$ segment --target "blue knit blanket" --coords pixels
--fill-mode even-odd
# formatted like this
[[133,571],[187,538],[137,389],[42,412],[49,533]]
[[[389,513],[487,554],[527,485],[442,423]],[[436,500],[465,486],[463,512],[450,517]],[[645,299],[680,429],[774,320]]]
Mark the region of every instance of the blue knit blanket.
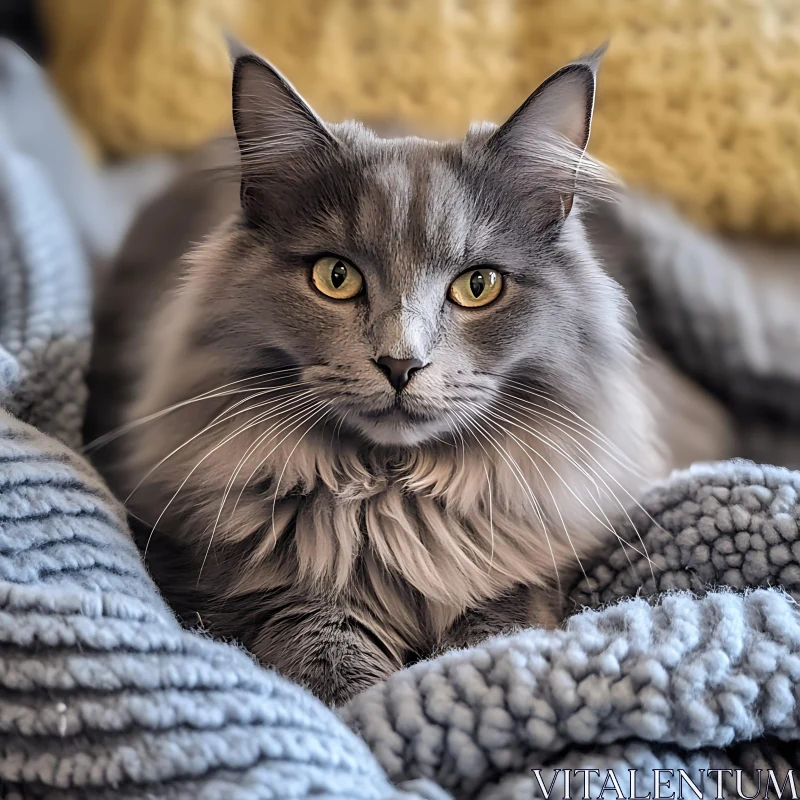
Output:
[[[556,782],[552,797],[562,797],[564,769],[597,771],[573,774],[572,796],[582,797],[584,774],[595,798],[612,769],[627,796],[631,768],[641,795],[653,792],[658,769],[674,770],[673,792],[680,770],[711,798],[717,794],[717,780],[735,790],[736,770],[745,795],[755,794],[757,769],[772,769],[780,784],[800,756],[800,618],[793,597],[800,596],[800,473],[742,462],[698,466],[651,489],[631,515],[656,565],[657,593],[649,600],[636,596],[648,567],[633,549],[612,554],[572,594],[584,609],[560,631],[528,630],[410,667],[356,698],[336,715],[300,688],[259,667],[246,652],[181,628],[153,585],[129,536],[124,512],[76,448],[78,444],[90,334],[88,269],[79,231],[47,169],[16,140],[11,116],[0,119],[0,748],[0,794],[5,797],[102,798],[276,798],[529,800]],[[0,46],[0,73],[6,81],[25,81],[27,99],[55,106],[44,85],[16,50]]]

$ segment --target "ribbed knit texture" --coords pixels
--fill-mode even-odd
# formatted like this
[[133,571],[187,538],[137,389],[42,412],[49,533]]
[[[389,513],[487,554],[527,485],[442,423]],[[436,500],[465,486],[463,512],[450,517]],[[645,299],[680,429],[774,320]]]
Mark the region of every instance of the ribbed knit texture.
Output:
[[230,70],[220,29],[229,29],[280,67],[327,119],[353,117],[404,121],[424,131],[461,135],[471,120],[502,120],[552,71],[610,38],[611,46],[602,66],[591,151],[631,181],[672,199],[697,222],[737,232],[800,234],[800,4],[792,0],[376,0],[51,0],[39,0],[51,44],[53,74],[83,124],[111,151],[127,154],[161,148],[187,149],[230,121]]

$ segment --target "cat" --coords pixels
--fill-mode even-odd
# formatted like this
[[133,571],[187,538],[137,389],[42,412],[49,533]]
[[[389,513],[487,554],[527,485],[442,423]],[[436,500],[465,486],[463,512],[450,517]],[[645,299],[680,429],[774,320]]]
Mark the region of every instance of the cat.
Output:
[[233,66],[233,119],[241,164],[234,180],[179,181],[135,227],[108,287],[98,322],[90,420],[117,445],[101,466],[120,497],[126,499],[151,570],[168,600],[186,622],[242,643],[260,659],[335,706],[406,664],[505,625],[558,624],[564,612],[563,593],[591,552],[617,546],[609,522],[641,487],[666,469],[648,363],[626,295],[593,255],[580,217],[587,202],[610,192],[608,174],[585,154],[593,111],[599,53],[572,62],[544,81],[503,125],[474,124],[461,142],[382,137],[356,122],[325,124],[276,69],[253,53],[240,53]]

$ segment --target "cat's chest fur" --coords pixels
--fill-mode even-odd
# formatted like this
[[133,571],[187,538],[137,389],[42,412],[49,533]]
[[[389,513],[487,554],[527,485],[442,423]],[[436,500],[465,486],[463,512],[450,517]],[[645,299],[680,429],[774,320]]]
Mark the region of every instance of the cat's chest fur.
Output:
[[[274,615],[311,599],[336,606],[390,650],[399,664],[440,640],[462,613],[521,585],[553,587],[576,569],[575,553],[585,554],[594,542],[585,522],[570,516],[571,537],[565,526],[555,527],[556,510],[531,498],[545,493],[533,469],[525,469],[521,453],[507,448],[509,463],[457,447],[420,449],[404,455],[360,448],[357,443],[330,443],[330,433],[324,431],[303,441],[290,453],[279,447],[252,476],[250,468],[241,471],[222,502],[219,475],[236,467],[199,469],[193,474],[183,499],[179,497],[167,530],[169,537],[184,542],[192,563],[183,583],[198,590],[198,614],[228,628],[233,620],[224,610],[244,608],[258,630],[257,614]],[[144,494],[142,512],[170,500],[167,494],[156,496]],[[257,652],[259,646],[246,632],[239,635]],[[182,591],[175,579],[166,582],[169,591]],[[182,469],[196,460],[192,453]]]

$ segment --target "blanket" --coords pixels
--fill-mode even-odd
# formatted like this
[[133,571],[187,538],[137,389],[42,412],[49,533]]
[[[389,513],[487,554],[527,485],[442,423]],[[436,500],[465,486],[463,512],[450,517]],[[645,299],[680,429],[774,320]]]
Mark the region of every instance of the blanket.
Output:
[[[567,769],[596,771],[573,774],[572,796],[583,797],[583,776],[595,798],[612,769],[627,793],[629,767],[642,797],[679,769],[711,798],[719,781],[730,788],[754,796],[758,769],[772,769],[779,786],[800,758],[800,619],[794,599],[800,595],[800,473],[742,462],[700,465],[671,477],[645,494],[618,525],[621,538],[631,542],[597,564],[571,594],[581,609],[560,631],[526,630],[412,666],[334,712],[275,673],[260,668],[244,650],[181,628],[147,574],[127,530],[124,510],[74,447],[78,441],[89,339],[90,280],[82,239],[41,164],[15,146],[12,131],[0,136],[0,735],[0,787],[7,798],[346,798],[350,800],[520,800],[538,796]],[[713,355],[716,329],[707,323],[674,328],[674,336],[696,335]],[[19,52],[0,48],[0,76],[13,75]],[[640,553],[631,525],[642,531],[654,564],[655,581]],[[673,302],[680,294],[649,292],[654,315],[661,295]],[[680,312],[695,322],[693,303]],[[666,257],[661,272],[679,266]],[[559,782],[553,796],[566,796]]]

